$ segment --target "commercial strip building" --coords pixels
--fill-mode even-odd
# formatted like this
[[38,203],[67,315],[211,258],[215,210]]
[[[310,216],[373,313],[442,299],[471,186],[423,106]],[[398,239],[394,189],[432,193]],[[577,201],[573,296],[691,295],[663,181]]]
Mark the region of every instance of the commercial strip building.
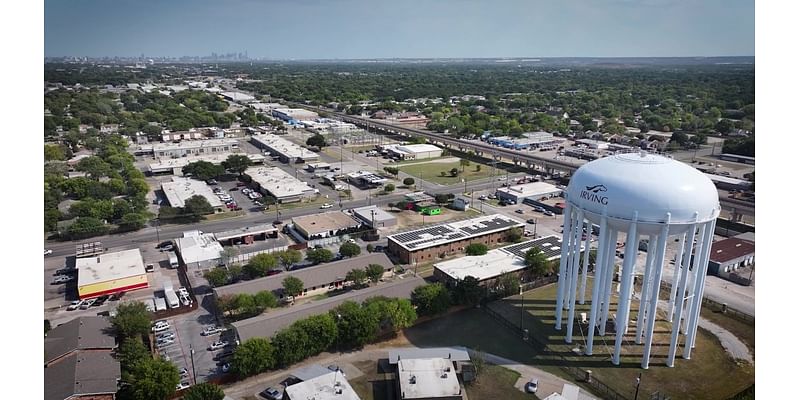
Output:
[[303,282],[305,287],[301,296],[312,296],[343,288],[346,281],[345,277],[348,272],[354,269],[364,269],[371,264],[381,265],[386,272],[392,269],[393,265],[384,253],[370,253],[365,255],[288,272],[214,288],[214,293],[217,298],[230,295],[246,294],[253,295],[263,291],[270,291],[279,298],[284,298],[283,280],[290,276],[296,277]]
[[521,138],[515,138],[507,136],[493,137],[488,137],[485,142],[499,146],[519,150],[533,148],[538,148],[551,147],[561,143],[566,140],[562,138],[555,138],[552,133],[545,132],[539,131],[541,132],[533,132],[523,133]]
[[303,382],[293,384],[286,387],[283,399],[290,400],[306,400],[310,399],[319,400],[360,400],[360,399],[341,371],[332,371],[324,368],[328,373],[301,381]]
[[263,194],[273,196],[279,203],[298,202],[302,199],[314,196],[319,191],[279,168],[275,167],[250,167],[244,171],[244,174],[252,180]]
[[551,184],[544,182],[533,182],[529,183],[498,188],[495,193],[499,200],[513,201],[517,204],[522,204],[525,199],[529,198],[537,201],[543,198],[550,198],[558,196],[564,191]]
[[149,287],[140,249],[132,249],[117,252],[101,254],[96,256],[76,259],[76,268],[78,272],[78,295],[81,300],[98,297],[103,295],[129,291]]
[[135,150],[135,154],[140,155],[151,155],[156,158],[177,158],[192,155],[203,155],[219,153],[228,153],[239,148],[237,139],[210,139],[208,140],[196,140],[184,141],[177,143],[161,143],[142,145]]
[[[561,254],[561,238],[553,235],[491,250],[486,255],[463,257],[434,264],[434,277],[448,286],[454,286],[469,275],[475,278],[483,285],[488,285],[500,276],[506,273],[517,273],[522,274],[527,268],[524,261],[525,253],[532,248],[537,247],[543,252],[548,261],[559,259]],[[582,243],[580,249],[585,249]]]
[[755,242],[737,237],[731,237],[713,243],[711,247],[708,270],[708,274],[726,277],[728,273],[753,265],[755,261]]
[[229,244],[235,244],[232,242],[240,241],[245,244],[250,244],[258,239],[277,238],[279,229],[270,224],[261,224],[259,225],[244,227],[216,233],[214,235],[217,241],[221,243],[226,242]]
[[354,290],[344,294],[321,300],[272,311],[256,317],[231,323],[240,343],[255,337],[271,337],[280,330],[299,320],[315,315],[326,313],[346,301],[362,302],[370,297],[383,296],[390,298],[409,298],[416,287],[426,284],[423,278],[413,276],[358,290]]
[[354,232],[359,231],[364,224],[356,220],[352,217],[340,211],[332,211],[324,213],[293,217],[291,224],[291,228],[298,233],[306,240],[311,240],[334,237]]
[[205,182],[190,178],[180,177],[174,176],[171,182],[163,182],[161,186],[163,192],[166,197],[168,202],[171,207],[185,207],[185,201],[194,196],[199,195],[206,199],[211,206],[218,212],[225,211],[225,206],[219,198]]
[[52,329],[45,338],[44,400],[88,399],[95,400],[113,400],[117,391],[118,383],[121,377],[120,363],[111,355],[116,346],[115,338],[111,333],[111,324],[105,317],[93,316],[76,318]]
[[367,188],[375,188],[379,187],[389,180],[374,173],[367,171],[360,170],[358,171],[351,172],[346,175],[348,181],[352,184],[362,189]]
[[375,205],[352,209],[352,214],[357,220],[362,222],[372,228],[391,227],[397,225],[397,220],[395,216]]
[[509,231],[515,228],[523,229],[525,225],[522,221],[500,214],[493,214],[467,220],[452,222],[418,229],[388,236],[388,252],[396,256],[401,263],[409,264],[429,261],[452,254],[462,253],[468,244],[475,243],[482,243],[488,245],[504,241]]
[[746,164],[755,165],[755,157],[743,156],[741,155],[725,153],[720,155],[718,159],[725,161],[737,162]]
[[220,95],[224,98],[231,101],[245,103],[250,102],[255,100],[255,97],[244,93],[231,91],[221,92]]
[[440,157],[442,153],[442,149],[432,144],[408,144],[406,145],[387,145],[383,146],[383,149],[387,150],[390,154],[404,160],[420,159],[424,159]]
[[576,140],[576,144],[583,145],[590,149],[599,150],[609,149],[609,143],[604,141],[597,140],[591,139],[580,139]]
[[748,190],[752,187],[752,183],[748,181],[730,177],[707,173],[703,174],[708,177],[714,184],[718,188],[724,190]]
[[165,158],[159,159],[155,162],[148,165],[148,172],[151,174],[157,174],[166,173],[178,175],[182,175],[182,168],[191,163],[201,161],[209,162],[216,165],[220,165],[224,161],[232,154],[247,156],[253,164],[263,164],[265,160],[264,156],[260,154],[232,153],[217,153],[213,154],[196,155],[178,158]]
[[250,142],[260,149],[269,151],[274,156],[279,157],[282,162],[294,162],[298,163],[309,162],[319,160],[319,155],[312,151],[304,148],[280,136],[267,133],[265,134],[258,134],[251,136]]
[[215,267],[221,263],[221,254],[223,247],[217,240],[213,234],[206,234],[199,231],[195,230],[183,232],[182,237],[175,239],[178,254],[179,254],[183,262],[188,268],[192,267],[202,269]]
[[319,116],[316,112],[310,111],[304,109],[296,108],[276,108],[272,110],[272,116],[273,116],[287,122],[292,123],[296,123],[302,120],[314,120],[319,118]]

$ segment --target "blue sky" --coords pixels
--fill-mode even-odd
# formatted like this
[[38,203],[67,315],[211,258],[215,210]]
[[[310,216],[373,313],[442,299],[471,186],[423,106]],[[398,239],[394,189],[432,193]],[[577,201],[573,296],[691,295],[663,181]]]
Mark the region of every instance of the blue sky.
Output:
[[520,57],[755,56],[755,6],[753,0],[499,0],[227,0],[45,0],[45,56],[161,56],[204,55],[248,51],[249,56],[278,59]]

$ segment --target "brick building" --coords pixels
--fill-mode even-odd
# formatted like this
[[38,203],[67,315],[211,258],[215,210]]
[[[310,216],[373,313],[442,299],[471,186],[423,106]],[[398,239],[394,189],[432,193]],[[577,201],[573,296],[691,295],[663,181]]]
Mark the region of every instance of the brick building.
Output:
[[518,228],[522,229],[525,225],[523,222],[510,217],[498,214],[494,214],[471,219],[427,227],[388,236],[388,252],[396,256],[403,264],[409,264],[433,261],[438,258],[453,254],[462,253],[469,244],[476,243],[482,243],[488,246],[503,242],[511,229]]

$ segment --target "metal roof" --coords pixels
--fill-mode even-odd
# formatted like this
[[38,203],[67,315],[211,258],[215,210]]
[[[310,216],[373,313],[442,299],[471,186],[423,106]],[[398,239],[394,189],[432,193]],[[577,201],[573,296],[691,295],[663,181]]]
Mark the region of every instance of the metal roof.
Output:
[[465,347],[457,346],[452,347],[418,348],[413,347],[403,348],[395,348],[389,350],[389,363],[393,365],[397,364],[398,360],[403,359],[439,358],[448,359],[452,361],[469,361],[470,357]]
[[524,227],[524,223],[513,218],[498,213],[462,221],[452,222],[391,235],[388,239],[398,244],[409,251],[413,251],[457,241],[502,231],[515,227]]
[[755,253],[755,245],[753,242],[734,237],[721,240],[713,243],[711,248],[710,257],[711,262],[724,263],[732,260],[750,255]]

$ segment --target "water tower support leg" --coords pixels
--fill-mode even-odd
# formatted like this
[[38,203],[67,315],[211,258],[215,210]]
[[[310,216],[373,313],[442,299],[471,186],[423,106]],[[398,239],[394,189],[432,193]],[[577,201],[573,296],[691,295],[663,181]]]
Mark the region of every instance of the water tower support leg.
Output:
[[633,288],[633,267],[635,263],[634,257],[637,250],[638,238],[637,230],[638,212],[635,210],[633,219],[630,225],[626,239],[625,258],[623,265],[623,271],[621,275],[622,287],[618,297],[619,306],[617,310],[615,347],[612,361],[614,365],[619,365],[621,348],[623,338],[628,322],[630,307],[630,293]]
[[606,260],[606,267],[603,291],[601,295],[603,300],[603,304],[600,325],[600,335],[605,335],[605,330],[608,317],[610,311],[611,293],[611,288],[613,284],[613,278],[616,271],[615,259],[614,256],[616,243],[618,236],[618,231],[611,229],[609,238],[606,244],[607,248],[605,256]]
[[683,259],[684,254],[687,232],[680,236],[680,241],[677,254],[675,258],[673,276],[669,301],[667,314],[668,316],[667,320],[672,323],[675,308],[675,304],[678,282],[682,266],[685,265],[684,258]]
[[[645,330],[645,342],[641,366],[644,370],[649,368],[650,357],[658,299],[658,295],[660,291],[660,285],[663,268],[666,245],[668,238],[669,225],[671,216],[668,212],[665,224],[658,238],[658,243],[655,257],[653,259],[652,271],[654,272],[652,289],[648,291],[648,296],[652,299],[648,302],[647,319],[647,326]],[[651,236],[650,244],[653,244],[653,236]]]
[[[683,304],[685,297],[685,287],[689,270],[687,263],[686,267],[682,268],[680,278],[678,282],[675,309],[675,314],[672,323],[672,327],[669,352],[666,364],[669,367],[674,367],[674,362],[677,349],[677,345],[680,334],[680,323],[683,311]],[[687,239],[687,243],[693,243],[696,233],[697,224],[695,222],[690,229]],[[697,218],[697,213],[695,213],[695,221]]]
[[589,256],[590,250],[592,231],[592,223],[587,220],[586,223],[586,238],[584,248],[582,270],[581,285],[580,294],[580,303],[581,305],[585,304],[586,288],[587,283],[588,267]]
[[641,345],[642,333],[645,323],[645,319],[650,317],[647,307],[650,298],[649,294],[651,290],[650,287],[650,283],[652,279],[655,247],[655,241],[660,240],[660,236],[649,235],[648,239],[647,254],[645,265],[645,269],[638,309],[636,324],[636,332],[635,343]]
[[605,276],[605,272],[608,267],[605,262],[605,255],[606,241],[609,239],[610,233],[607,228],[607,216],[604,210],[604,214],[601,221],[598,243],[598,251],[595,266],[595,274],[593,282],[592,295],[588,336],[586,348],[586,355],[592,355],[593,349],[593,342],[597,319],[601,292],[603,291],[602,282]]
[[560,331],[563,312],[563,294],[567,281],[566,277],[568,257],[569,239],[569,234],[571,227],[572,206],[568,201],[565,209],[564,228],[562,238],[562,242],[560,263],[558,280],[557,293],[556,316],[555,329]]
[[705,240],[702,241],[697,252],[699,255],[695,257],[698,261],[694,267],[697,271],[698,275],[695,280],[696,282],[692,304],[690,311],[688,325],[688,334],[684,350],[683,358],[690,359],[691,353],[695,340],[700,308],[702,303],[702,296],[704,280],[710,254],[710,250],[713,236],[715,220],[705,223]]
[[572,265],[570,286],[569,299],[569,307],[567,327],[567,334],[565,338],[566,343],[571,343],[574,323],[576,303],[576,296],[578,279],[580,248],[580,240],[584,214],[583,210],[578,210],[577,217],[573,224],[574,227],[573,232],[572,259]]

